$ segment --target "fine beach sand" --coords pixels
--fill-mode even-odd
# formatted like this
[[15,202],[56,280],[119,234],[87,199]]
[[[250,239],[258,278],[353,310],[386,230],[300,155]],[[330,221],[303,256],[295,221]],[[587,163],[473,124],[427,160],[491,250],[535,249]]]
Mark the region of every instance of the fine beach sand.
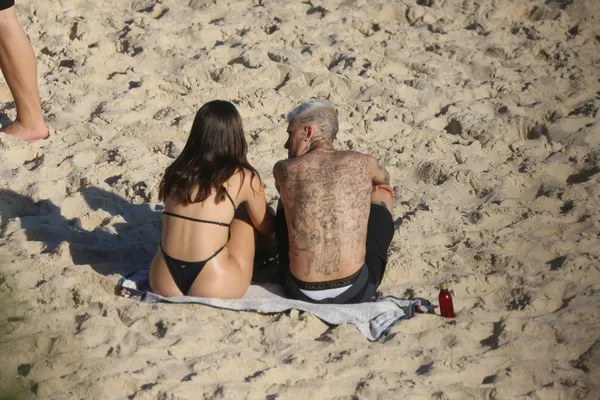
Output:
[[[496,1],[420,0],[271,1],[149,0],[17,0],[17,12],[37,54],[40,92],[51,135],[49,140],[23,144],[2,136],[0,144],[0,390],[53,399],[596,399],[600,398],[600,5],[597,0],[500,0]],[[381,292],[402,297],[414,295],[437,302],[438,284],[446,280],[454,291],[457,319],[450,321],[431,314],[398,323],[381,342],[370,343],[351,326],[330,328],[312,315],[295,312],[276,315],[240,313],[189,305],[150,305],[115,296],[114,289],[120,275],[147,266],[159,244],[161,215],[156,191],[162,172],[182,150],[197,108],[213,98],[234,101],[244,120],[250,160],[265,181],[267,198],[273,205],[277,199],[271,167],[285,155],[285,113],[300,103],[314,97],[329,99],[339,110],[341,127],[336,146],[373,154],[389,169],[396,192],[395,216],[397,227]],[[10,92],[2,79],[0,83],[0,117],[3,123],[16,115]]]

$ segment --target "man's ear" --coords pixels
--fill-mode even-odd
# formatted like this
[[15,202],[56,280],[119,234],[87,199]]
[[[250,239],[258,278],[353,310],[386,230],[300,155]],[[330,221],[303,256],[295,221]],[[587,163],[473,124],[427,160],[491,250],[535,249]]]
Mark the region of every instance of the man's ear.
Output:
[[310,124],[304,127],[305,135],[305,137],[307,141],[312,139],[315,135],[315,131],[314,127]]

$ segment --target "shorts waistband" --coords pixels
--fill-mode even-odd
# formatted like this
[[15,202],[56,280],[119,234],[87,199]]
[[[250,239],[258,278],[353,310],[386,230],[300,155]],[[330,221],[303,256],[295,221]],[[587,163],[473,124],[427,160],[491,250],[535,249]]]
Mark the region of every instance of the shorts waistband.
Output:
[[298,279],[291,274],[290,275],[297,287],[302,290],[306,290],[310,291],[333,289],[352,285],[357,281],[361,273],[366,267],[366,262],[359,270],[350,276],[330,281],[316,282],[306,282]]

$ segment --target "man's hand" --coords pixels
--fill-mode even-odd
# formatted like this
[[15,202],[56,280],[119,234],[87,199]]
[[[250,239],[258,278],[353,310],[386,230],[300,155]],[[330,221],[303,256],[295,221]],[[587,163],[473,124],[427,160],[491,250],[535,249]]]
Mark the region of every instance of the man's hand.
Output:
[[375,191],[379,189],[387,191],[391,196],[393,201],[395,198],[395,194],[393,188],[390,187],[390,186],[383,184],[379,184],[381,185],[373,185],[372,191],[374,192]]

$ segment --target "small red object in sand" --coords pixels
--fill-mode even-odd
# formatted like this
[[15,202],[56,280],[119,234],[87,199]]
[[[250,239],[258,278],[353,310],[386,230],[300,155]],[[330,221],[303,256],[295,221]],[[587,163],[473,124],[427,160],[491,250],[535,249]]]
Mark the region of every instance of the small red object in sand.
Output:
[[440,284],[439,303],[440,309],[440,313],[443,317],[450,318],[454,318],[455,316],[453,306],[452,296],[447,287],[447,283]]

